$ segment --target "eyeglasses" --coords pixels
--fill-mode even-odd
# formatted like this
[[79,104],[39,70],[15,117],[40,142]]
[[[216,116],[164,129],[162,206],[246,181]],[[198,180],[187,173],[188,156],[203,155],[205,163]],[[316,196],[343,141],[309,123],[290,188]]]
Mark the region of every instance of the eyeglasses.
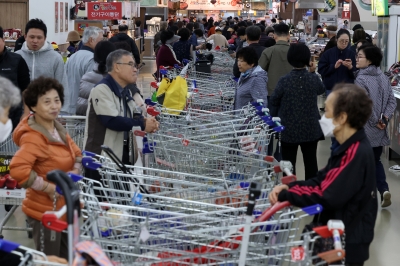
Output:
[[356,59],[365,58],[367,57],[361,57],[363,56],[356,55]]
[[349,42],[349,40],[338,40],[339,43],[344,44],[348,44]]
[[132,62],[127,63],[117,62],[116,64],[124,65],[128,65],[132,67],[133,68],[137,68],[137,64]]

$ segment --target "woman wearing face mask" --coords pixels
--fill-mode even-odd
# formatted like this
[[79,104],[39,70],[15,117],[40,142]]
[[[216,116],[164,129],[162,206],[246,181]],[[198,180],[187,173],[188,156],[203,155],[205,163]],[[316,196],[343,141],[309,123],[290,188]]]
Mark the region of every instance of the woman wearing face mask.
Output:
[[54,210],[53,204],[55,200],[55,210],[60,210],[65,204],[64,198],[56,193],[55,184],[47,180],[46,176],[48,172],[57,169],[76,174],[80,174],[82,155],[80,150],[68,134],[65,128],[56,120],[64,101],[64,90],[61,84],[55,79],[41,77],[31,82],[23,94],[24,103],[34,113],[21,121],[13,133],[13,140],[20,148],[11,160],[10,169],[10,175],[17,180],[19,185],[26,189],[26,197],[22,204],[22,210],[28,217],[28,221],[33,231],[33,239],[37,250],[41,250],[41,240],[45,241],[43,252],[47,255],[54,255],[67,259],[68,254],[67,237],[66,233],[57,233],[43,227],[41,223],[43,212]]
[[373,239],[377,209],[374,155],[369,141],[363,127],[371,116],[373,103],[364,90],[353,84],[337,84],[326,100],[326,111],[320,122],[322,131],[326,137],[334,136],[341,145],[337,150],[333,151],[326,166],[317,173],[316,177],[305,181],[299,181],[293,182],[288,185],[277,185],[269,195],[271,204],[278,202],[289,201],[293,206],[304,207],[316,204],[322,205],[323,209],[322,213],[315,216],[313,222],[325,225],[331,219],[343,220],[346,230],[345,242],[346,256],[346,265],[362,265],[369,257],[369,246]]
[[389,135],[387,131],[387,125],[388,121],[393,115],[396,108],[396,100],[394,96],[390,81],[386,75],[381,71],[380,66],[382,58],[381,50],[377,47],[370,44],[365,44],[358,49],[358,53],[356,58],[357,64],[357,68],[360,69],[356,75],[355,84],[365,89],[373,102],[373,109],[372,114],[365,126],[365,131],[372,147],[374,152],[376,169],[376,181],[378,190],[381,196],[381,207],[387,207],[391,205],[391,196],[385,173],[383,166],[380,159],[384,147],[390,144]]
[[5,78],[0,77],[0,145],[8,138],[12,131],[13,125],[12,127],[12,122],[9,118],[9,112],[10,108],[16,106],[21,102],[21,98],[19,89],[14,86],[11,81]]

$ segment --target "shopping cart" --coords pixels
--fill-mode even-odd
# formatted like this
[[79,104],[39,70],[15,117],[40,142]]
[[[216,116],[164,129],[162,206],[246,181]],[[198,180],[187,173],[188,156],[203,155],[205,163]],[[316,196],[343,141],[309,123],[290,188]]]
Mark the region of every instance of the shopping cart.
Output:
[[81,150],[83,149],[85,128],[86,118],[85,116],[59,116],[57,120],[65,127],[68,133],[73,140]]
[[[245,208],[225,209],[202,213],[188,214],[168,212],[168,207],[156,209],[149,208],[147,204],[135,206],[127,206],[104,203],[99,203],[93,195],[83,194],[85,198],[85,208],[88,213],[82,237],[89,238],[99,244],[111,259],[125,265],[235,265],[239,262],[240,250],[244,229],[246,225]],[[263,212],[265,206],[255,207],[251,214],[255,219],[250,228],[245,261],[247,265],[281,265],[286,262],[293,262],[292,254],[293,250],[303,250],[303,255],[300,259],[310,261],[316,258],[311,255],[312,246],[316,238],[309,233],[301,234],[300,226],[303,219],[310,215],[314,215],[322,211],[322,207],[318,205],[305,208],[301,210],[290,208],[288,202],[275,205]],[[336,256],[333,261],[342,259],[344,255],[344,250],[340,247],[333,252]]]
[[[158,196],[202,202],[210,204],[222,205],[230,207],[237,207],[246,206],[248,201],[248,194],[249,182],[242,181],[237,179],[230,180],[164,170],[134,166],[129,166],[125,165],[117,158],[113,152],[106,147],[103,148],[114,162],[105,157],[84,151],[83,166],[99,172],[101,177],[101,185],[92,184],[93,189],[90,193],[96,195],[104,201],[132,205],[131,199],[135,198],[137,193],[141,193],[142,197],[149,194]],[[290,169],[291,165],[283,167],[274,167],[274,172],[265,177],[262,181],[262,192],[260,196],[257,200],[257,204],[262,204],[266,202],[268,194],[274,186],[281,182],[286,183],[295,181],[295,177],[291,174],[283,178],[277,178],[279,173],[285,168]]]

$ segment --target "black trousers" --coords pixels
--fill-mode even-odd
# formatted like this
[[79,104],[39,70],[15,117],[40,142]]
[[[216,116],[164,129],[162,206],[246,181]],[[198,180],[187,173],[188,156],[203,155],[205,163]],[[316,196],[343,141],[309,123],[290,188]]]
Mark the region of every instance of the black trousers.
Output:
[[282,154],[282,159],[289,161],[293,164],[293,174],[296,174],[296,168],[297,152],[299,145],[303,155],[304,166],[305,170],[305,180],[315,177],[318,171],[317,158],[316,154],[317,150],[318,140],[317,141],[298,143],[291,143],[281,142]]

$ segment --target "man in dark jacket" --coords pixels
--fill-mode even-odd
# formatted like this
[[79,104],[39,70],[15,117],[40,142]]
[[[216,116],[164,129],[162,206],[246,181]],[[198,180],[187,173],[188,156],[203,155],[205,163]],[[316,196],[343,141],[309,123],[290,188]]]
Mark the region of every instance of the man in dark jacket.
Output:
[[119,25],[119,33],[109,39],[109,41],[114,43],[123,41],[128,43],[131,47],[131,50],[134,58],[137,65],[140,65],[141,61],[140,60],[140,54],[135,42],[132,38],[128,36],[127,32],[128,30],[128,26],[126,25]]
[[[0,75],[8,79],[16,86],[20,89],[21,93],[26,89],[30,82],[30,78],[29,69],[25,61],[21,55],[7,51],[3,37],[3,30],[0,26]],[[9,117],[12,121],[13,129],[17,126],[23,113],[23,106],[21,102],[21,105],[10,110]],[[26,114],[29,114],[28,110],[26,110]]]
[[265,47],[266,42],[270,39],[273,39],[267,35],[265,31],[265,26],[261,25],[257,26],[260,28],[261,32],[259,43],[261,46]]
[[[258,58],[257,58],[258,60],[261,56],[262,52],[264,51],[265,47],[260,45],[259,42],[261,34],[261,29],[257,26],[251,26],[246,28],[246,35],[247,39],[248,47],[250,47],[256,51]],[[233,73],[236,78],[239,78],[241,73],[240,73],[237,62],[237,58],[236,57],[235,63],[233,67]]]

